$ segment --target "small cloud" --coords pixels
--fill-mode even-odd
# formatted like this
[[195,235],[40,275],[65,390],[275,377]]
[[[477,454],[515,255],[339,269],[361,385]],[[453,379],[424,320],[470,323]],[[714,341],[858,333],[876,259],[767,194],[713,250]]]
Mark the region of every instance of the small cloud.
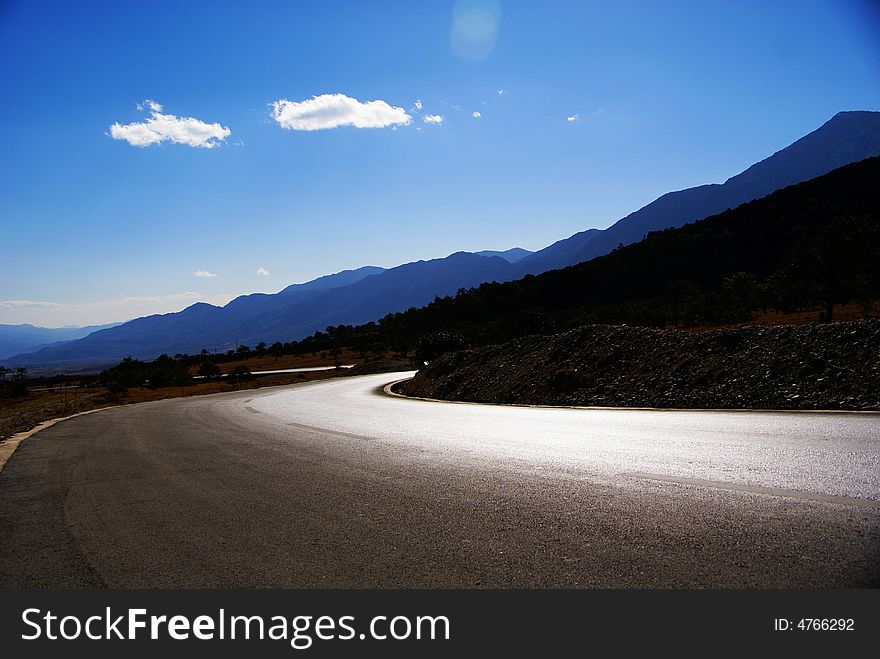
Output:
[[137,103],[136,107],[138,111],[143,111],[146,109],[157,112],[162,112],[163,106],[155,101],[148,99],[141,103]]
[[481,112],[477,111],[473,111],[471,115],[473,118],[478,119],[482,117]]
[[421,100],[417,100],[414,102],[414,106],[415,110],[421,111],[423,106]]
[[442,124],[444,118],[440,115],[435,115],[427,114],[423,116],[424,123],[427,123],[437,125]]
[[573,115],[569,115],[566,120],[570,123],[578,122],[577,121],[579,120],[579,116],[577,112]]
[[496,92],[498,96],[501,96],[506,94],[506,91],[502,89],[497,89]]
[[597,117],[602,115],[606,111],[602,108],[598,108],[592,112],[592,115]]
[[198,270],[193,272],[193,275],[198,278],[214,278],[219,275],[210,272],[206,270]]
[[284,99],[273,102],[273,118],[282,128],[303,131],[311,131],[336,128],[342,126],[352,126],[358,128],[381,128],[389,126],[409,124],[412,119],[403,108],[392,106],[382,100],[375,100],[364,102],[339,93],[321,95],[299,102],[295,102]]
[[110,135],[113,139],[127,141],[131,146],[145,147],[167,141],[192,147],[213,148],[220,145],[231,134],[231,130],[218,123],[210,124],[191,117],[178,117],[174,115],[161,113],[162,105],[150,99],[136,105],[139,111],[150,110],[150,117],[144,122],[135,122],[123,125],[117,122],[110,126]]
[[263,267],[259,267],[256,271],[256,274],[261,277],[269,277],[270,273],[267,269]]

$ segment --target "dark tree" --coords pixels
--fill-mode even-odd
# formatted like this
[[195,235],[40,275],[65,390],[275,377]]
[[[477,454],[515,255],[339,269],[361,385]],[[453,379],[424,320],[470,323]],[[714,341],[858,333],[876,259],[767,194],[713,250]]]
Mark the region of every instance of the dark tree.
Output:
[[249,368],[243,365],[239,365],[232,369],[227,376],[227,381],[231,384],[235,384],[253,377]]
[[199,370],[199,374],[205,378],[209,380],[216,377],[221,373],[220,368],[215,362],[211,361],[205,361],[200,365]]

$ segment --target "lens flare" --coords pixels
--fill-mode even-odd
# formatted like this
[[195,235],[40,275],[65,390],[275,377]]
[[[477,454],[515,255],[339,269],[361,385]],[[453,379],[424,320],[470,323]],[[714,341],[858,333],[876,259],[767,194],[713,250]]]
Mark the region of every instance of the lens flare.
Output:
[[453,52],[464,60],[482,60],[489,56],[495,47],[501,15],[501,9],[499,0],[460,0],[454,5],[450,44]]

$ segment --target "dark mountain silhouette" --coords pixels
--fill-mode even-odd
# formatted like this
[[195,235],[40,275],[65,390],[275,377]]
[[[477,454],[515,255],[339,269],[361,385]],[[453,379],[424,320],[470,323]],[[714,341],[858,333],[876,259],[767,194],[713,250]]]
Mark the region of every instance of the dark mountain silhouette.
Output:
[[[651,326],[700,326],[746,322],[755,310],[814,310],[821,305],[825,321],[833,319],[836,303],[858,302],[868,315],[880,289],[880,158],[870,158],[683,227],[652,232],[643,240],[587,262],[504,283],[486,283],[368,323],[330,326],[299,341],[286,342],[278,348],[282,354],[299,355],[348,347],[358,352],[415,351],[416,360],[432,362],[430,396],[447,397],[452,380],[445,364],[483,375],[490,386],[498,385],[498,374],[479,362],[485,356],[514,358],[514,368],[521,376],[537,364],[515,363],[523,345],[543,344],[535,358],[551,364],[550,387],[563,392],[589,387],[598,397],[606,397],[626,374],[618,377],[625,355],[617,338],[608,342],[607,325]],[[650,373],[640,385],[664,393],[658,407],[673,402],[665,396],[698,369],[695,381],[686,384],[704,397],[707,385],[715,387],[705,402],[730,393],[733,407],[746,403],[727,370],[729,354],[735,354],[757,379],[781,368],[780,355],[762,353],[759,345],[767,333],[759,326],[723,332],[719,347],[706,345],[709,368],[697,357],[659,345],[645,345],[667,374]],[[811,330],[793,333],[791,327],[775,329],[791,340],[809,339],[811,343],[786,365],[792,372],[776,382],[785,386],[773,394],[800,405],[803,389],[792,381],[813,380],[824,397],[835,384],[853,379],[846,368],[819,379],[822,359],[817,357],[815,341],[823,331],[814,324]],[[127,361],[102,376],[104,382],[172,381],[183,369],[201,364],[205,357],[193,355],[179,359],[162,358],[149,364]],[[596,359],[584,369],[572,357],[576,354],[547,335],[590,324],[599,343],[583,348]],[[402,285],[419,271],[430,273],[430,261],[400,267],[395,280]],[[860,408],[859,399],[824,398],[831,405]],[[495,346],[487,352],[441,356],[471,346]],[[860,325],[867,346],[877,328]],[[870,355],[859,355],[857,346],[851,357],[870,366]],[[640,341],[659,335],[641,332],[633,334]],[[473,390],[460,389],[455,398],[469,398]],[[368,278],[354,285],[374,291]],[[216,357],[217,362],[241,357],[234,354]],[[449,259],[481,258],[457,254]]]
[[0,360],[27,351],[32,351],[45,346],[78,339],[99,330],[119,325],[120,323],[80,327],[72,327],[50,328],[40,327],[29,324],[0,324]]
[[[550,335],[588,324],[621,324],[646,326],[707,325],[747,321],[754,310],[824,309],[824,318],[833,320],[833,305],[857,301],[868,314],[880,293],[880,162],[879,156],[850,164],[817,178],[779,190],[763,198],[679,228],[652,232],[643,240],[586,262],[504,283],[488,283],[418,309],[388,316],[373,325],[326,332],[325,337],[311,337],[310,347],[326,345],[332,336],[344,336],[345,345],[366,346],[377,344],[416,347],[418,359],[430,360],[442,353],[466,346],[496,345],[530,335]],[[617,345],[601,345],[606,365],[617,363]],[[772,355],[752,354],[766,368],[775,368]],[[802,377],[813,372],[814,360],[801,361]],[[561,364],[569,357],[564,351],[551,356]]]
[[721,184],[710,184],[666,194],[602,231],[588,230],[558,242],[518,262],[517,275],[535,274],[581,262],[609,253],[620,244],[626,245],[642,240],[648,232],[687,224],[765,196],[776,190],[820,176],[844,165],[880,155],[880,112],[853,111],[838,113],[821,127]]
[[143,317],[107,330],[97,332],[77,342],[16,356],[12,361],[16,365],[71,365],[115,363],[123,357],[151,358],[160,354],[193,353],[203,349],[225,351],[239,344],[269,343],[302,338],[331,324],[365,323],[389,313],[426,305],[436,297],[454,294],[461,288],[471,288],[484,282],[507,280],[510,264],[502,258],[459,252],[442,259],[414,262],[386,270],[369,266],[289,287],[276,294],[258,294],[238,297],[223,308],[199,302],[180,312]]

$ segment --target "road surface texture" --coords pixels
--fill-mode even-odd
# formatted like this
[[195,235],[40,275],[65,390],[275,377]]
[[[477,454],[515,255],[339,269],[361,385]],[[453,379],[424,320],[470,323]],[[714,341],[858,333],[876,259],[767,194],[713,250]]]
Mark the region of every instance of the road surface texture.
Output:
[[276,388],[153,402],[116,408],[65,421],[24,441],[0,474],[0,587],[855,587],[880,585],[880,416],[869,414],[767,413],[557,409],[474,405],[408,400],[380,394],[382,385],[408,374],[382,374]]

